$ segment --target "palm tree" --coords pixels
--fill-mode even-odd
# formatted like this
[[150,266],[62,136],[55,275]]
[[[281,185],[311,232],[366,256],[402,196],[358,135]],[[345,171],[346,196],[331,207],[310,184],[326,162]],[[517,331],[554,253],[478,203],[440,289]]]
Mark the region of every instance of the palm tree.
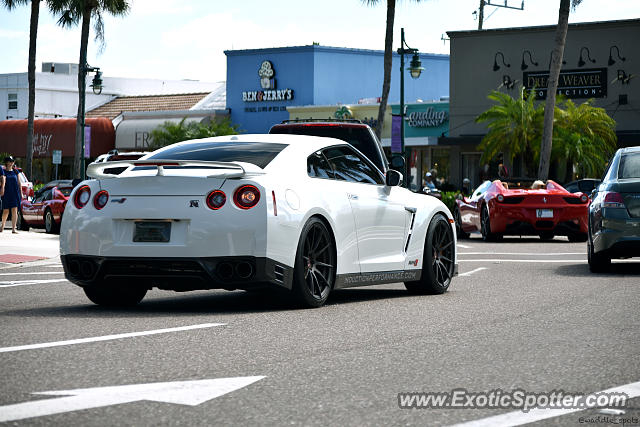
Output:
[[538,178],[542,180],[546,180],[548,176],[552,146],[553,130],[557,88],[568,27],[568,21],[570,10],[570,6],[576,8],[583,0],[560,0],[559,17],[555,37],[555,45],[553,50],[548,82],[544,119],[544,126],[540,150],[540,156],[538,172]]
[[599,177],[604,171],[605,165],[617,148],[617,137],[615,133],[616,123],[606,112],[603,108],[594,107],[592,99],[577,106],[572,100],[561,101],[561,108],[556,110],[556,129],[551,158],[567,163],[567,171],[571,173],[575,164],[579,177]]
[[[104,25],[103,16],[105,12],[115,16],[121,16],[126,14],[130,8],[128,0],[69,0],[68,4],[56,10],[62,14],[58,22],[63,26],[72,26],[81,22],[81,38],[78,79],[79,100],[78,107],[78,118],[83,115],[86,84],[86,79],[87,52],[89,29],[92,17],[97,40],[101,42],[101,50],[104,46]],[[83,174],[81,170],[82,150],[83,125],[79,119],[76,125],[76,133],[74,163],[74,178],[80,178]]]
[[486,162],[498,157],[501,152],[512,161],[518,154],[523,156],[525,168],[530,169],[536,155],[536,145],[539,144],[543,110],[541,105],[536,106],[534,100],[535,96],[533,90],[525,95],[521,90],[522,97],[513,98],[509,95],[498,91],[492,91],[487,98],[497,103],[476,118],[476,122],[487,122],[488,131],[479,146],[483,153],[481,161]]
[[[28,60],[28,80],[29,90],[28,113],[28,121],[26,151],[26,175],[32,180],[33,145],[35,106],[35,70],[37,33],[39,16],[40,0],[31,0],[30,30],[29,55]],[[19,5],[28,3],[28,0],[1,0],[3,5],[10,10]]]
[[[384,61],[384,67],[383,84],[377,124],[375,130],[376,134],[380,139],[384,120],[390,88],[392,64],[393,46],[393,34],[396,0],[387,0],[387,6],[386,29],[385,38]],[[370,6],[378,4],[380,0],[360,0]],[[415,2],[419,2],[421,0],[414,0]]]

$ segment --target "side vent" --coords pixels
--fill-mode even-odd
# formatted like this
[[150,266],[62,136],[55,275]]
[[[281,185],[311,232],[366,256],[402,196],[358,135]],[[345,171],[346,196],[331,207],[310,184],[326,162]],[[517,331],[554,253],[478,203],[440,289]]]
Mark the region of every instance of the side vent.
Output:
[[276,281],[280,283],[284,283],[284,273],[285,271],[283,266],[281,265],[277,265],[277,263],[274,267],[274,277]]

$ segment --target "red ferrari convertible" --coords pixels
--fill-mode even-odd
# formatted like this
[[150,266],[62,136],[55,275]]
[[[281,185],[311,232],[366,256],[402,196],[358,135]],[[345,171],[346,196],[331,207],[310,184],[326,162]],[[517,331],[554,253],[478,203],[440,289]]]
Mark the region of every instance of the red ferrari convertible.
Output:
[[567,236],[571,242],[586,241],[589,197],[582,193],[571,193],[552,180],[545,182],[537,181],[533,184],[521,182],[504,182],[497,180],[484,182],[468,197],[456,200],[456,205],[453,214],[457,226],[458,238],[468,237],[470,232],[480,230],[484,241],[497,241],[504,235],[539,235],[542,240],[552,239],[556,235]]
[[57,233],[59,230],[64,210],[69,197],[73,189],[71,180],[61,180],[59,181],[53,181],[47,184],[35,193],[33,200],[23,199],[21,203],[21,208],[18,220],[18,227],[22,230],[27,230],[31,227],[38,228],[45,228],[47,233]]

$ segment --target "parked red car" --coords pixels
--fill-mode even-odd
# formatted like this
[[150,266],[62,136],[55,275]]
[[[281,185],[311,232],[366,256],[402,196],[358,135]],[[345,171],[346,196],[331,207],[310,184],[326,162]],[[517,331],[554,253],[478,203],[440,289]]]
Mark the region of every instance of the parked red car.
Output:
[[539,235],[542,240],[552,239],[556,235],[567,236],[572,242],[587,241],[587,224],[589,197],[583,193],[571,193],[555,182],[550,180],[545,183],[536,181],[542,188],[532,189],[531,182],[504,182],[497,180],[492,182],[487,180],[475,190],[471,196],[458,199],[453,214],[457,226],[458,238],[468,237],[469,232],[480,231],[484,241],[496,241],[504,235]]
[[31,200],[27,199],[23,199],[21,203],[21,208],[18,219],[18,227],[22,230],[27,230],[31,227],[36,228],[45,228],[47,233],[57,233],[59,230],[64,210],[69,197],[73,189],[72,180],[59,180],[48,183],[36,192]]

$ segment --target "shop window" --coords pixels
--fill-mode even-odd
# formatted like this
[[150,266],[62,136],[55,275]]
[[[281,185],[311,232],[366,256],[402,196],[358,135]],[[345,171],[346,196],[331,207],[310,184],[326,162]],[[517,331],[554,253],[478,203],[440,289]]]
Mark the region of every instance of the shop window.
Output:
[[449,149],[437,149],[435,148],[431,150],[431,167],[430,171],[435,175],[436,184],[438,188],[446,190],[447,184],[450,178],[450,154]]
[[17,110],[18,108],[17,94],[15,93],[9,93],[8,96],[8,109],[11,110]]

